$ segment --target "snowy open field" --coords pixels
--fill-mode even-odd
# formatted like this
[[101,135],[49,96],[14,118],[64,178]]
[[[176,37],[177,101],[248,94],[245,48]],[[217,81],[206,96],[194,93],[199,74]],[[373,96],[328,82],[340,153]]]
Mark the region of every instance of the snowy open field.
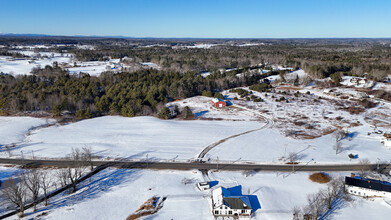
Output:
[[80,72],[87,73],[92,76],[98,76],[103,72],[110,70],[119,70],[114,68],[114,63],[119,63],[119,59],[110,59],[112,60],[104,61],[98,61],[80,62],[76,62],[77,66],[76,67],[72,67],[66,68],[71,74],[79,74]]
[[[93,76],[99,76],[101,73],[109,70],[116,71],[120,69],[119,63],[119,59],[111,59],[107,61],[99,61],[81,62],[74,59],[73,54],[66,53],[48,52],[35,52],[34,50],[35,46],[24,48],[26,47],[19,48],[15,48],[19,50],[11,50],[8,52],[19,53],[29,57],[23,58],[14,58],[7,56],[0,56],[0,71],[7,74],[18,75],[29,75],[32,69],[38,67],[44,68],[46,65],[53,66],[53,63],[56,62],[61,65],[72,74],[78,74],[81,72],[87,73]],[[73,67],[73,66],[76,61],[77,66]],[[31,61],[34,59],[34,62]]]
[[[357,163],[361,159],[367,158],[373,163],[377,162],[378,158],[382,161],[388,161],[391,156],[391,149],[385,147],[380,141],[380,135],[376,136],[375,133],[368,137],[367,132],[373,130],[367,126],[357,127],[351,129],[350,137],[347,137],[341,140],[343,151],[337,154],[333,148],[335,140],[332,134],[326,135],[318,138],[305,140],[292,138],[283,136],[277,129],[268,129],[258,131],[229,140],[211,150],[205,157],[216,161],[216,159],[234,161],[268,162],[279,163],[283,162],[282,157],[288,158],[290,153],[296,153],[299,162],[303,163],[312,162],[309,164],[323,163]],[[348,156],[351,152],[354,155],[358,154],[358,159],[350,160]]]
[[[3,145],[23,142],[26,137],[26,133],[31,129],[38,126],[46,124],[53,121],[54,120],[47,120],[43,118],[23,117],[0,117],[0,147]],[[2,151],[1,147],[0,149],[0,153]]]
[[[26,141],[19,146],[17,152],[12,153],[15,156],[20,156],[22,150],[27,157],[29,152],[34,152],[35,157],[64,157],[71,152],[71,148],[80,148],[86,146],[91,147],[94,154],[101,157],[120,158],[145,159],[148,153],[149,159],[189,159],[196,158],[205,146],[228,136],[261,127],[264,123],[254,122],[212,121],[201,121],[203,120],[191,121],[162,120],[152,117],[138,117],[130,118],[111,116],[107,116],[82,121],[62,126],[53,126],[37,130],[33,132],[27,137]],[[31,125],[24,125],[24,121],[10,117],[1,118],[4,122],[4,130],[7,126],[6,122],[15,124],[15,126],[28,129]],[[0,156],[5,157],[7,152],[1,152]],[[23,135],[23,130],[20,131]]]
[[0,72],[16,75],[29,75],[31,71],[34,67],[39,67],[43,68],[47,65],[52,66],[53,62],[62,63],[66,63],[70,62],[71,57],[66,57],[58,56],[47,58],[42,58],[38,60],[31,64],[29,63],[29,59],[15,59],[15,60],[10,57],[1,56],[0,59]]
[[[202,180],[202,176],[200,172],[194,171],[159,171],[141,170],[113,169],[110,168],[99,173],[91,179],[91,182],[87,180],[80,185],[78,191],[74,194],[69,195],[65,193],[51,199],[48,207],[41,209],[34,216],[38,215],[43,212],[49,213],[42,219],[125,219],[139,208],[145,201],[154,196],[163,197],[167,197],[163,204],[163,208],[156,214],[152,217],[159,219],[212,219],[209,204],[206,195],[197,190],[195,186],[196,181]],[[194,182],[190,184],[185,184],[182,182],[184,178],[190,179]],[[29,214],[31,210],[27,210],[25,219],[29,219],[33,216]]]

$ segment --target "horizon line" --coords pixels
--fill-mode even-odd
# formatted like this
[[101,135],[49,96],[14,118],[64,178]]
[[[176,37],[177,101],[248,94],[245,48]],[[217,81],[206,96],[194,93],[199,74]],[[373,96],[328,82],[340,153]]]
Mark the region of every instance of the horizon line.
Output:
[[182,40],[180,39],[199,40],[256,40],[264,40],[281,39],[279,40],[288,39],[391,39],[391,35],[390,37],[147,37],[149,36],[141,37],[128,36],[118,35],[62,35],[40,34],[33,34],[25,33],[21,34],[17,33],[0,33],[0,38],[3,37],[55,37],[86,38],[104,38],[127,39],[175,39]]

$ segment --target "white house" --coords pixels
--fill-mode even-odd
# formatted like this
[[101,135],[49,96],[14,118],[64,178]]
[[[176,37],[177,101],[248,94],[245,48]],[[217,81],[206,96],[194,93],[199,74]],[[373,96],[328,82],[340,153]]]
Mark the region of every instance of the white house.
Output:
[[242,219],[245,218],[250,218],[252,213],[252,209],[249,197],[245,195],[241,195],[235,194],[230,191],[230,188],[218,187],[212,191],[213,216],[218,217],[237,217]]
[[345,190],[347,193],[359,196],[366,197],[382,197],[391,198],[391,183],[383,181],[358,177],[353,174],[352,175],[351,177],[345,177]]

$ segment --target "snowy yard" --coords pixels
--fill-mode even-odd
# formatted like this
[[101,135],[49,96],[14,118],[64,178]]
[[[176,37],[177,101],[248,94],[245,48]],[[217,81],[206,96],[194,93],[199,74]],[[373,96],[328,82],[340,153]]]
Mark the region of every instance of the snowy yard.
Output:
[[[90,180],[83,182],[76,193],[72,194],[64,193],[51,199],[48,207],[39,206],[37,213],[31,213],[31,210],[27,210],[25,219],[29,219],[39,215],[43,219],[124,219],[133,213],[148,199],[154,196],[161,197],[166,197],[162,207],[157,213],[146,218],[147,219],[214,219],[211,212],[211,199],[210,191],[200,192],[195,185],[198,181],[204,181],[200,171],[171,171],[131,170],[110,168],[99,173]],[[221,186],[229,187],[241,185],[243,194],[256,195],[259,201],[261,208],[254,213],[253,219],[284,220],[292,219],[292,208],[305,206],[307,202],[307,195],[315,192],[326,187],[326,185],[313,182],[309,180],[310,173],[304,172],[295,174],[268,172],[253,172],[249,173],[239,172],[210,172],[210,178],[220,182],[216,187]],[[366,200],[362,198],[353,196],[353,201],[343,201],[332,213],[328,219],[352,219],[351,216],[357,216],[353,219],[387,219],[390,213],[390,206],[382,199],[376,199]],[[328,173],[332,178],[343,177],[348,173]],[[368,212],[369,209],[374,211]]]
[[[163,204],[163,208],[158,213],[152,216],[158,219],[213,219],[211,214],[207,196],[196,189],[195,182],[202,179],[201,173],[194,171],[159,171],[118,169],[110,168],[99,173],[91,179],[91,183],[87,180],[79,186],[79,190],[74,194],[62,194],[51,199],[48,207],[42,209],[33,216],[38,215],[44,212],[49,213],[42,218],[46,219],[125,219],[134,212],[148,199],[154,196],[163,197],[167,197]],[[191,184],[184,184],[183,179],[189,179],[193,181]],[[29,215],[30,210],[26,212],[26,219],[30,219],[33,215]]]

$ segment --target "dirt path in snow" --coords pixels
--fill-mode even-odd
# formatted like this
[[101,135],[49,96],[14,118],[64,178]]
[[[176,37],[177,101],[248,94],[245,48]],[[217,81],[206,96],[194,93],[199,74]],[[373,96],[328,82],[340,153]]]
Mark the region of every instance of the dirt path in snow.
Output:
[[235,107],[251,112],[259,116],[265,120],[266,122],[266,124],[259,128],[250,130],[221,139],[205,147],[204,149],[199,155],[197,159],[200,161],[203,159],[208,152],[217,146],[225,142],[230,139],[231,139],[250,133],[268,128],[273,126],[274,125],[274,121],[270,118],[254,110],[250,109],[246,107],[235,104]]

